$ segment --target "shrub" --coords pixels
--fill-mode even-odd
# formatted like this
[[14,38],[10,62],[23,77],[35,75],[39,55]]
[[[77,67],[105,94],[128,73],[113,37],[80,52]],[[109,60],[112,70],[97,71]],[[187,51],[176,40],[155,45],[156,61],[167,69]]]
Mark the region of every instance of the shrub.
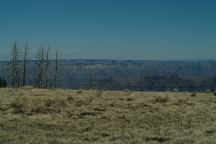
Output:
[[194,97],[198,94],[195,93],[191,93],[190,96]]
[[24,113],[26,109],[25,102],[26,104],[26,99],[22,98],[15,98],[14,102],[11,103],[10,106],[11,107],[14,109],[14,113]]
[[82,90],[80,90],[76,92],[78,93],[76,94],[81,94],[82,92]]
[[154,103],[164,103],[168,102],[168,97],[157,97],[154,99]]
[[56,113],[60,113],[61,112],[60,108],[48,107],[47,108],[44,104],[41,104],[37,105],[33,107],[31,107],[31,114],[35,114],[33,113],[38,114],[45,114]]
[[5,87],[7,87],[7,83],[5,79],[2,79],[0,76],[0,88]]
[[67,99],[67,101],[73,101],[75,99],[71,96],[68,96]]
[[44,103],[46,107],[60,107],[67,106],[66,100],[60,99],[47,99],[47,101],[46,99]]
[[85,105],[87,105],[91,104],[91,103],[94,99],[94,97],[92,96],[90,97],[89,97],[84,100],[76,100],[75,106],[76,105],[78,107]]
[[132,98],[127,98],[127,101],[134,101],[136,99]]
[[96,95],[97,97],[101,97],[103,93],[103,91],[101,90],[96,90]]

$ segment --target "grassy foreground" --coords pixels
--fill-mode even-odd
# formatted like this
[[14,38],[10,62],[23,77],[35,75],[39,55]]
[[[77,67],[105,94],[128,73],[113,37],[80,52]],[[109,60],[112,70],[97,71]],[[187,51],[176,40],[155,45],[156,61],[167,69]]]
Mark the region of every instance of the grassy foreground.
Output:
[[55,90],[48,90],[28,88],[14,90],[10,89],[0,89],[0,144],[49,144],[103,144],[139,144],[143,143],[152,144],[162,143],[175,144],[216,144],[216,96],[210,93],[206,94],[202,93],[194,94],[189,93],[153,92],[132,92],[128,91],[122,92],[101,91]]

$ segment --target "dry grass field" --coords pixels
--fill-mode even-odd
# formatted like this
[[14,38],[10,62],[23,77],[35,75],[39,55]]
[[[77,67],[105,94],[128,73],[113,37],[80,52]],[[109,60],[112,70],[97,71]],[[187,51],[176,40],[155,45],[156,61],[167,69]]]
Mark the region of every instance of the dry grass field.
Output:
[[161,143],[168,144],[216,144],[216,96],[211,93],[186,93],[164,92],[147,92],[115,91],[73,90],[35,89],[26,87],[19,89],[0,89],[0,144],[157,144]]

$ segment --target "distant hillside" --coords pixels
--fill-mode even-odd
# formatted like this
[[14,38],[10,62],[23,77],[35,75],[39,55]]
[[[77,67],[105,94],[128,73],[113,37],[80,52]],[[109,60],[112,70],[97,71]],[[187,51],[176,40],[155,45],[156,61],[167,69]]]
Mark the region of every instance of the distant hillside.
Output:
[[[158,91],[178,89],[184,91],[189,91],[198,90],[202,91],[208,89],[214,89],[216,85],[216,61],[137,61],[104,60],[60,60],[59,63],[59,72],[58,87],[67,88],[96,88],[116,90],[128,89],[137,90],[145,90]],[[28,61],[27,78],[27,84],[32,85],[36,83],[36,72],[37,61]],[[9,77],[8,62],[0,62],[0,77],[7,79],[9,82]],[[53,70],[53,61],[50,61],[51,65],[49,69],[50,73],[49,76],[49,85],[52,86],[53,82],[52,72]]]

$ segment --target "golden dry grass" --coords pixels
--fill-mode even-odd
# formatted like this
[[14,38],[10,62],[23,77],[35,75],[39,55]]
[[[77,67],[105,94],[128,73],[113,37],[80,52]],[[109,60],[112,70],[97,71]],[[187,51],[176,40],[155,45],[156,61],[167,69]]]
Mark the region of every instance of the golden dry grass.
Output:
[[0,144],[61,144],[142,144],[140,143],[155,144],[161,143],[170,144],[212,144],[216,143],[216,96],[211,93],[199,93],[195,94],[187,93],[161,92],[156,92],[104,91],[105,92],[90,90],[86,91],[82,90],[71,90],[51,89],[47,90],[41,89],[35,89],[28,87],[20,89],[0,89]]

